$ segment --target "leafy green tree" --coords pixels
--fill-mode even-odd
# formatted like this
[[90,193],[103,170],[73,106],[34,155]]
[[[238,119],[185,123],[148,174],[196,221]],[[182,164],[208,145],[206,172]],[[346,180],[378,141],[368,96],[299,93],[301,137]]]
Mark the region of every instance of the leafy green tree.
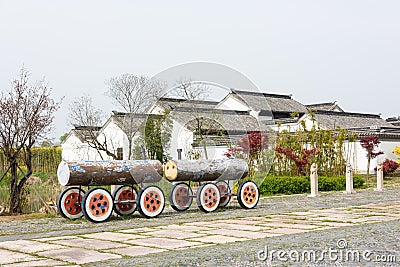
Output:
[[169,150],[172,126],[172,122],[169,118],[167,113],[162,115],[150,115],[146,121],[144,128],[144,141],[147,153],[147,157],[151,159],[157,159],[163,163],[167,161],[169,156],[167,153]]
[[65,141],[68,135],[68,133],[65,133],[59,137],[59,139],[61,143]]

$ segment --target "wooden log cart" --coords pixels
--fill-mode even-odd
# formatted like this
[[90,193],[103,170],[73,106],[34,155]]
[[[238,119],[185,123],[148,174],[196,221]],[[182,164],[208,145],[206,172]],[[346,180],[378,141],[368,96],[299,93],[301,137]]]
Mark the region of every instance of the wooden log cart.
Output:
[[[177,211],[183,211],[188,209],[191,205],[194,197],[195,198],[199,209],[205,212],[211,212],[215,210],[219,207],[225,207],[230,201],[232,197],[236,197],[241,207],[248,209],[254,208],[257,204],[259,199],[259,191],[257,186],[254,182],[246,180],[240,183],[237,194],[233,194],[231,189],[227,181],[244,179],[248,174],[248,166],[246,161],[242,159],[222,159],[220,160],[185,160],[171,161],[167,162],[164,168],[164,174],[167,179],[173,183],[169,197],[169,201],[173,209]],[[194,195],[190,185],[193,182],[202,182],[201,186],[198,188],[196,196]]]
[[[61,193],[57,202],[57,206],[60,214],[65,217],[71,219],[75,219],[84,216],[90,221],[95,222],[102,222],[107,220],[111,215],[113,210],[120,215],[129,215],[135,212],[136,208],[144,216],[148,218],[156,217],[163,211],[165,204],[165,199],[162,190],[156,186],[152,185],[147,185],[137,192],[134,185],[141,185],[144,183],[154,183],[161,180],[163,172],[162,163],[156,160],[114,160],[112,161],[93,161],[71,162],[62,161],[59,165],[57,172],[58,179],[61,185],[66,186],[70,186]],[[111,195],[109,191],[98,186],[105,186],[107,185],[121,185]],[[81,187],[89,187],[86,193]]]

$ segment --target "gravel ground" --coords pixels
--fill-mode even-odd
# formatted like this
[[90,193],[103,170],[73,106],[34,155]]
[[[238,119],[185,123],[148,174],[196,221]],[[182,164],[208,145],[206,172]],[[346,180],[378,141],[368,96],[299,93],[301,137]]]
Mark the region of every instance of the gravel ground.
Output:
[[[165,252],[141,257],[127,258],[99,263],[94,263],[90,266],[233,266],[390,266],[400,266],[400,220],[389,222],[366,224],[325,231],[317,231],[283,236],[271,237],[264,239],[199,248]],[[127,218],[113,217],[109,222],[98,224],[90,223],[83,219],[71,221],[59,217],[33,220],[6,222],[0,223],[0,241],[36,238],[64,235],[80,234],[174,224],[198,221],[206,221],[265,215],[297,211],[306,211],[312,209],[343,207],[390,201],[400,201],[400,188],[396,187],[380,192],[370,190],[362,190],[350,195],[339,192],[322,193],[318,198],[310,198],[305,195],[270,197],[262,198],[256,209],[250,210],[242,210],[234,200],[227,208],[208,214],[201,213],[194,205],[188,212],[178,213],[167,207],[159,218],[151,219],[145,219],[137,215]],[[379,264],[375,262],[346,262],[341,265],[337,262],[309,262],[257,261],[257,252],[266,246],[270,249],[303,251],[312,249],[318,251],[331,247],[336,249],[336,242],[340,239],[345,239],[351,249],[370,250],[377,255],[392,255],[396,253],[397,263],[389,264]]]
[[89,222],[84,219],[80,219],[73,221],[59,217],[33,220],[5,222],[0,223],[0,241],[48,237],[58,235],[80,234],[127,229],[175,224],[198,221],[209,221],[219,219],[226,219],[264,215],[298,211],[306,211],[312,209],[316,209],[340,207],[352,206],[389,201],[395,201],[400,199],[400,187],[396,187],[380,192],[369,189],[367,190],[361,190],[354,194],[345,194],[342,192],[336,192],[322,193],[318,198],[310,198],[305,194],[300,195],[269,197],[262,198],[256,208],[252,210],[247,210],[241,209],[236,201],[231,201],[227,208],[206,214],[199,211],[195,203],[192,206],[188,211],[181,213],[177,213],[167,206],[164,211],[158,218],[148,219],[143,218],[136,212],[133,216],[126,218],[112,217],[110,221],[99,224],[94,224]]
[[[352,228],[347,227],[326,231],[318,231],[289,235],[273,237],[237,243],[232,243],[207,247],[160,253],[156,254],[126,259],[109,261],[105,263],[95,263],[87,266],[400,266],[400,236],[399,234],[400,220],[388,222],[360,225]],[[337,242],[341,239],[347,240],[348,247],[342,251],[358,251],[360,256],[360,261],[355,261],[350,256],[349,261],[336,261],[332,260],[327,256],[325,261],[280,261],[276,259],[273,261],[268,260],[264,261],[258,260],[257,253],[261,250],[265,250],[265,245],[270,250],[298,251],[300,253],[306,250],[311,250],[316,251],[317,259],[324,249],[337,249]],[[396,262],[388,263],[379,263],[374,260],[376,255],[385,256],[392,255],[396,256]],[[362,253],[369,251],[373,254],[368,257],[371,261],[362,260]]]

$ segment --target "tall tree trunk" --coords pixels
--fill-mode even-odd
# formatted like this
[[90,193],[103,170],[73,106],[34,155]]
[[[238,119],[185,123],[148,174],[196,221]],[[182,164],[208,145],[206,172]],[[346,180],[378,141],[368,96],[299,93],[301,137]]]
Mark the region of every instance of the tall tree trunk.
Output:
[[208,160],[208,155],[206,145],[206,140],[202,137],[203,148],[204,152],[205,159]]
[[132,141],[133,138],[129,138],[128,136],[128,155],[127,159],[130,160],[131,160],[132,154],[132,143],[133,139]]
[[21,213],[21,209],[20,205],[21,199],[20,193],[18,185],[18,174],[17,170],[18,168],[18,164],[16,160],[12,159],[10,161],[11,166],[10,171],[11,176],[10,185],[10,212],[13,213]]
[[369,176],[370,172],[369,174],[370,166],[371,157],[372,156],[368,155],[367,160],[367,177],[369,177]]

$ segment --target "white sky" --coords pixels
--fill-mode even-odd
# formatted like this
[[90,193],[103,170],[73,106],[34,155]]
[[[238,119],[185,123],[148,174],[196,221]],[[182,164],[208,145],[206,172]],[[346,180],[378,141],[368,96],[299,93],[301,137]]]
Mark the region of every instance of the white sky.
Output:
[[105,81],[111,77],[125,73],[141,74],[151,76],[173,65],[194,61],[208,61],[227,65],[247,75],[262,91],[281,94],[293,94],[293,98],[305,104],[336,100],[347,111],[381,114],[384,118],[400,115],[399,105],[400,93],[400,1],[335,0],[329,1],[284,0],[268,1],[174,1],[64,1],[48,0],[22,1],[0,0],[0,90],[7,90],[23,64],[31,71],[33,80],[45,77],[54,92],[55,98],[65,97],[62,108],[56,115],[56,131],[51,135],[57,137],[70,130],[65,121],[69,103],[76,96],[80,96],[84,93],[91,95],[102,109],[108,112],[114,109],[104,94],[106,90]]

